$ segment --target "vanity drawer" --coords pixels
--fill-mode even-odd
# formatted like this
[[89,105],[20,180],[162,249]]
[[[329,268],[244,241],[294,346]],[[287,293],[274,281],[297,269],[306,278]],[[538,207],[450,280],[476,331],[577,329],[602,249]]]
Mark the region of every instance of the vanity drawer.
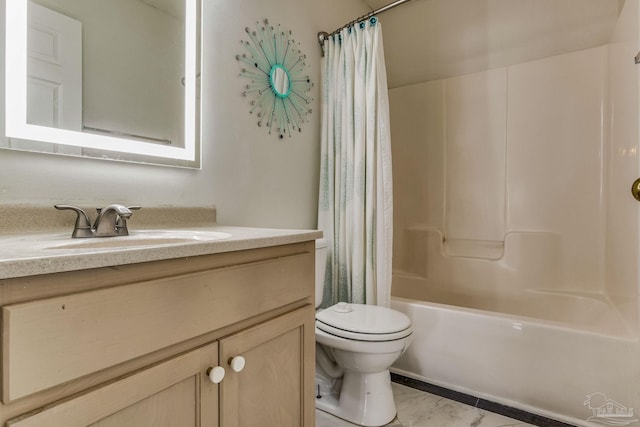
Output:
[[3,323],[3,399],[5,403],[81,377],[210,332],[254,316],[312,296],[314,279],[314,253],[308,252],[299,254],[226,268],[210,270],[92,291],[4,306],[2,315]]

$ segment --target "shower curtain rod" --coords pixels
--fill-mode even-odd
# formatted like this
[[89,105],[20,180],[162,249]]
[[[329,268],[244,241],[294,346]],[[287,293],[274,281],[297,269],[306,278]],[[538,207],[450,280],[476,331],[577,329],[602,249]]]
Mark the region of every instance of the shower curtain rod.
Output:
[[[359,22],[364,21],[375,15],[382,13],[408,2],[413,0],[398,0],[366,14],[353,20],[334,31],[330,33],[324,32],[318,32],[318,40],[322,48],[325,40],[329,37],[339,33],[343,28],[346,28]],[[324,49],[323,51],[323,57],[324,55]]]

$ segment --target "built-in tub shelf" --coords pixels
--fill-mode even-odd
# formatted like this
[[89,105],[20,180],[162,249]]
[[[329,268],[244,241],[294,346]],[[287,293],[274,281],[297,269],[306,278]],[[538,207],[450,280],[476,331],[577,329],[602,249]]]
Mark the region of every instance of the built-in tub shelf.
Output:
[[490,260],[499,260],[504,256],[505,248],[504,241],[490,241],[480,240],[458,239],[443,239],[443,251],[446,256],[453,257],[457,257],[474,258]]
[[495,289],[504,286],[508,288],[555,288],[567,282],[563,276],[563,267],[562,236],[554,232],[515,231],[505,234],[504,242],[456,239],[447,239],[440,230],[423,226],[413,226],[405,229],[400,236],[403,241],[400,250],[394,254],[394,272],[400,272],[404,276],[411,276],[460,286]]

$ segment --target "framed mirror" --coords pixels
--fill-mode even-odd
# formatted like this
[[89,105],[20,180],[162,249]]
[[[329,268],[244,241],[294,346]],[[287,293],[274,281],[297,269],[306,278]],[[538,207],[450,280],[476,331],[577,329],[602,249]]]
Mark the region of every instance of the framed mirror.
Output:
[[200,122],[201,0],[6,0],[5,83],[5,133],[7,138],[3,148],[195,168],[200,168]]
[[270,76],[270,84],[276,96],[280,98],[286,99],[290,95],[291,87],[291,79],[289,73],[285,67],[279,64],[274,64],[271,69]]

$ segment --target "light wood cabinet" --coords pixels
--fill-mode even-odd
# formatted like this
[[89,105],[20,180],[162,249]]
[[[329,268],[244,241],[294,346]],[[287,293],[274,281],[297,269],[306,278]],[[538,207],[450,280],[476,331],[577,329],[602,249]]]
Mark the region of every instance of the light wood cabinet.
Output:
[[[313,426],[315,414],[314,410],[315,404],[313,388],[309,389],[306,378],[314,378],[315,355],[308,353],[313,352],[315,339],[314,322],[314,308],[307,307],[224,339],[220,341],[220,360],[228,362],[239,355],[247,361],[243,371],[235,372],[230,368],[221,384],[220,409],[221,427],[265,426],[290,427]],[[305,363],[312,355],[314,363]]]
[[68,427],[72,426],[121,427],[129,426],[177,427],[217,426],[217,403],[218,387],[201,375],[211,365],[216,366],[218,359],[218,345],[215,343],[166,361],[62,403],[52,406],[32,415],[23,416],[9,421],[7,425],[13,427]]
[[[2,403],[0,407],[0,424],[15,427],[129,427],[251,427],[255,426],[314,427],[314,381],[315,351],[313,290],[315,243],[307,242],[276,247],[178,260],[170,260],[130,266],[3,281],[0,285],[0,301],[2,305]],[[215,385],[207,375],[208,369],[217,366],[225,368],[225,378]],[[233,370],[230,362],[239,356],[246,363],[238,373]],[[34,289],[46,290],[40,299]]]

